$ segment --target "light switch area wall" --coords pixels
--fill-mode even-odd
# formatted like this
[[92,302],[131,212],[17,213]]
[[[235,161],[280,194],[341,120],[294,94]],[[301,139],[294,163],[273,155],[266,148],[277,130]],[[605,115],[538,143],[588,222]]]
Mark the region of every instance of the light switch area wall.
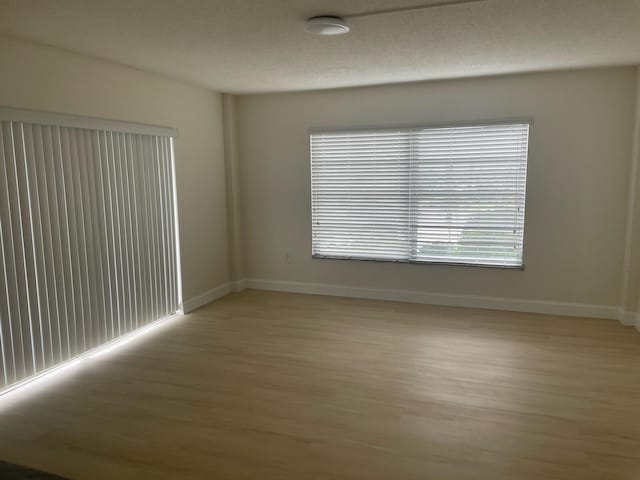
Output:
[[6,38],[0,38],[0,63],[2,67],[0,78],[0,105],[19,108],[75,114],[174,127],[180,131],[175,143],[177,185],[182,262],[183,297],[187,300],[229,282],[226,197],[221,95],[208,90],[137,70],[48,47]]
[[[633,121],[635,112],[636,70],[630,67],[543,73],[313,92],[240,96],[236,104],[240,153],[240,174],[244,240],[244,265],[246,278],[465,295],[473,295],[606,306],[617,310],[621,302]],[[310,177],[308,128],[328,127],[381,126],[522,118],[532,118],[525,225],[524,271],[458,266],[416,265],[355,261],[311,259]]]

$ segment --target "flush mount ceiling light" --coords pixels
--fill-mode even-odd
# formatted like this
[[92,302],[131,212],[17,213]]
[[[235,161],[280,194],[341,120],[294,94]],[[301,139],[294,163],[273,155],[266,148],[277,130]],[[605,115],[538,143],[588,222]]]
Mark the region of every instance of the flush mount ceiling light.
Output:
[[446,0],[429,3],[425,5],[421,5],[386,9],[352,14],[340,16],[332,15],[327,15],[315,16],[307,19],[305,29],[309,33],[326,36],[347,34],[351,29],[346,22],[346,19],[350,19],[381,15],[403,13],[433,8],[459,5],[473,3],[484,2],[488,0]]
[[309,18],[306,22],[306,31],[313,34],[326,36],[335,35],[341,35],[349,32],[350,28],[342,18],[337,16],[317,16]]

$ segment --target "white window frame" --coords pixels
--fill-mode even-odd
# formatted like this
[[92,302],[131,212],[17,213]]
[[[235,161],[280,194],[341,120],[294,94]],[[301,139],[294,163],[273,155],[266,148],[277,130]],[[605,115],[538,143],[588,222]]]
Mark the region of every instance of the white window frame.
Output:
[[386,263],[397,263],[423,265],[432,265],[485,268],[507,270],[525,270],[526,242],[526,226],[527,196],[529,173],[529,166],[532,159],[531,138],[533,134],[534,121],[530,116],[487,120],[443,122],[433,123],[351,126],[327,127],[312,127],[307,130],[307,145],[310,185],[310,208],[309,213],[311,221],[311,227],[313,232],[313,212],[314,205],[313,198],[312,175],[313,177],[311,139],[313,134],[348,132],[360,132],[380,130],[380,131],[398,129],[429,129],[453,127],[465,127],[494,126],[516,124],[528,124],[527,151],[526,168],[524,194],[524,207],[525,213],[522,232],[522,248],[521,263],[517,265],[503,265],[493,264],[407,259],[392,259],[355,257],[336,255],[326,255],[314,253],[314,240],[312,231],[311,246],[311,255],[312,259],[329,260],[344,260]]

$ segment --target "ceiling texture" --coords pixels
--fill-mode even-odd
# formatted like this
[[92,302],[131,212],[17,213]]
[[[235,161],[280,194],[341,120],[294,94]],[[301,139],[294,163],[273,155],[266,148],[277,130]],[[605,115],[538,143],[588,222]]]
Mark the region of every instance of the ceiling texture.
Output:
[[320,37],[305,33],[304,20],[310,16],[328,14],[348,16],[370,11],[435,3],[430,0],[0,0],[0,34],[38,42],[185,80],[222,92],[249,93],[320,89],[582,67],[640,64],[640,0],[487,0],[482,2],[431,8],[426,10],[349,19],[351,33],[342,36]]

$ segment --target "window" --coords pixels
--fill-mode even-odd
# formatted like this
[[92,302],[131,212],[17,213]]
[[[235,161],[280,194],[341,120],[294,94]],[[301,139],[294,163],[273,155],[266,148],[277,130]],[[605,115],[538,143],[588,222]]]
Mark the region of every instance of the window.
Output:
[[173,142],[175,130],[87,118],[0,108],[0,390],[59,364],[151,322],[176,312],[181,302],[175,200]]
[[529,123],[520,122],[499,124],[314,132],[310,134],[312,207],[312,255],[317,258],[358,259],[512,267],[521,267],[523,263],[523,239]]

